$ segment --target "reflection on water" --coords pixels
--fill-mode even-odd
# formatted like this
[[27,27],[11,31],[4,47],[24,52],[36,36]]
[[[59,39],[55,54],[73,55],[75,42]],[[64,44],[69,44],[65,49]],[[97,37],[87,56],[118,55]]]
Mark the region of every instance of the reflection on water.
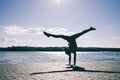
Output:
[[[40,62],[64,62],[68,61],[68,56],[64,54],[66,53],[62,52],[8,52],[2,51],[4,52],[0,52],[0,63],[25,63]],[[120,52],[77,52],[77,62],[86,62],[101,61],[120,61]]]

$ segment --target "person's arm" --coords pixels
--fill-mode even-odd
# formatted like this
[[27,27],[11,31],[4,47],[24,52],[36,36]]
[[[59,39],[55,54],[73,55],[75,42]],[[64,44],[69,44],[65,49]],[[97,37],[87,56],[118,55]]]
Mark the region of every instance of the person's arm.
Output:
[[56,35],[45,32],[43,33],[48,37],[53,36],[51,37],[57,38],[61,38],[67,40],[68,38],[68,36],[62,35]]
[[90,31],[95,30],[97,30],[95,28],[91,27],[90,28],[83,31],[79,33],[75,34],[70,37],[72,37],[76,39],[77,38]]

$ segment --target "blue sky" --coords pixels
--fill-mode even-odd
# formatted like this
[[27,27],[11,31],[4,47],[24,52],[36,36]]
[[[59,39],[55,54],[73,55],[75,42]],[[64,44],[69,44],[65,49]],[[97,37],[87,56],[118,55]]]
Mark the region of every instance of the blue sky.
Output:
[[120,4],[120,0],[0,0],[0,45],[1,47],[14,46],[61,46],[67,46],[67,42],[61,39],[49,38],[48,38],[41,33],[45,31],[56,34],[61,34],[70,35],[74,33],[80,32],[85,29],[87,29],[91,26],[95,27],[97,29],[96,31],[92,31],[82,36],[78,39],[77,40],[78,46],[83,47],[120,47]]

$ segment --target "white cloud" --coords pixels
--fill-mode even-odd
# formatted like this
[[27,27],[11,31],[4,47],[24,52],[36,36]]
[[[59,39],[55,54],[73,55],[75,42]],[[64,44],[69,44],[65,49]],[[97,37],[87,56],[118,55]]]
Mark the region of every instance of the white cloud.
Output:
[[3,37],[0,37],[0,47],[5,47],[13,43],[14,41],[15,43],[14,39],[11,39],[5,36],[1,36]]
[[5,36],[1,37],[0,38],[0,47],[14,46],[29,46],[31,44],[32,40],[30,39],[20,39],[12,38]]
[[69,32],[66,28],[61,28],[56,27],[52,28],[46,29],[46,33],[47,32],[54,34],[59,34],[66,35],[70,35],[75,34],[73,32]]
[[115,40],[120,40],[120,36],[116,36],[112,38]]
[[42,34],[42,30],[43,32],[44,28],[26,28],[19,26],[8,26],[3,28],[6,30],[4,32],[9,35],[37,35]]
[[70,35],[74,33],[72,32],[67,32],[69,31],[65,28],[54,27],[50,28],[43,28],[37,27],[27,28],[19,26],[6,26],[8,27],[4,27],[4,33],[6,33],[8,35],[39,35],[43,34],[43,31],[49,32],[50,33],[57,34]]
[[92,42],[91,39],[91,37],[86,35],[81,36],[79,39],[78,37],[78,41],[77,39],[78,43],[82,44],[80,43],[84,44],[87,44]]
[[1,35],[0,40],[1,43],[7,40],[8,39],[4,36],[2,36]]
[[18,41],[14,38],[10,38],[6,36],[1,36],[0,39],[0,43],[9,42],[9,43]]
[[83,39],[90,39],[90,36],[84,35],[80,37]]

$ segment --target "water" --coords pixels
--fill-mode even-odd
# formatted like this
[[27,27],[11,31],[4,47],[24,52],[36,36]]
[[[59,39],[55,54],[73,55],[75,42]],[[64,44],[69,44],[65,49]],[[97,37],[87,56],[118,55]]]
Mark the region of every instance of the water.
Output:
[[[0,63],[26,63],[41,62],[67,62],[68,60],[68,56],[63,52],[10,52],[2,51],[4,52],[0,52]],[[104,61],[120,61],[120,52],[77,52],[77,62],[89,62]]]

